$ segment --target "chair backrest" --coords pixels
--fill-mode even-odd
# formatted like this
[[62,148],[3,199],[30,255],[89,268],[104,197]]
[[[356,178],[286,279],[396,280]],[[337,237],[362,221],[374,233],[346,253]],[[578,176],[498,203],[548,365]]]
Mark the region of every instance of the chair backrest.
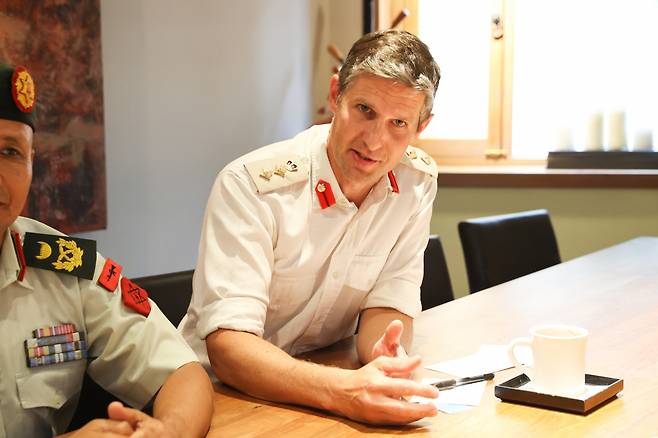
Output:
[[422,309],[425,310],[453,300],[454,296],[444,253],[439,236],[431,234],[424,255],[424,275],[421,287],[421,297]]
[[149,296],[158,306],[175,327],[178,325],[186,313],[192,296],[192,278],[195,270],[187,270],[178,272],[161,274],[132,279],[134,282],[146,290]]
[[557,242],[549,214],[546,210],[533,210],[504,215],[483,217],[460,222],[458,226],[468,277],[470,292],[473,293],[545,268],[561,262]]

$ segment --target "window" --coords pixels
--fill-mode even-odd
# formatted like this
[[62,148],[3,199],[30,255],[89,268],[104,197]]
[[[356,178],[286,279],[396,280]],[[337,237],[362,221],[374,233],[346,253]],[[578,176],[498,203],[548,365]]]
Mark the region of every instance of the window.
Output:
[[442,70],[442,77],[435,105],[435,118],[418,143],[445,163],[514,163],[540,162],[546,158],[548,151],[560,148],[584,149],[649,149],[658,139],[658,113],[654,108],[658,101],[658,0],[379,0],[378,7],[379,28],[389,27],[387,19],[403,8],[409,9],[409,17],[398,26],[415,33],[429,45]]

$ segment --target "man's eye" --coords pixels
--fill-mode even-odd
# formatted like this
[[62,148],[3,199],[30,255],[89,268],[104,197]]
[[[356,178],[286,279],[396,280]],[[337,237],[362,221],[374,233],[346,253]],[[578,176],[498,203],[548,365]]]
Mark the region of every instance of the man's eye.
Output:
[[10,157],[22,155],[21,154],[20,150],[17,149],[12,147],[6,147],[1,149],[0,148],[0,153],[1,155]]
[[407,122],[403,120],[395,119],[397,120],[393,120],[393,123],[396,127],[403,128],[407,126]]
[[371,112],[371,109],[367,106],[363,104],[357,104],[357,107],[359,111],[366,114]]

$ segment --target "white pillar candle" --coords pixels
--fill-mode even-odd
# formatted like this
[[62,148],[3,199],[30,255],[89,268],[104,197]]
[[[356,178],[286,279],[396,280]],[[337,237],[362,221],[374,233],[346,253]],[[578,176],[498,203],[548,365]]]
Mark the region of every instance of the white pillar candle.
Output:
[[633,146],[633,151],[651,151],[653,147],[653,138],[652,131],[648,129],[640,129],[635,132]]
[[567,127],[561,127],[556,130],[555,135],[555,144],[554,151],[569,151],[573,150],[573,138],[571,129]]
[[597,151],[603,149],[603,115],[600,111],[588,114],[586,122],[586,127],[584,139],[584,149],[587,151]]
[[627,142],[626,141],[626,119],[624,111],[613,111],[608,113],[607,118],[607,140],[608,150],[613,151],[621,151],[626,149]]

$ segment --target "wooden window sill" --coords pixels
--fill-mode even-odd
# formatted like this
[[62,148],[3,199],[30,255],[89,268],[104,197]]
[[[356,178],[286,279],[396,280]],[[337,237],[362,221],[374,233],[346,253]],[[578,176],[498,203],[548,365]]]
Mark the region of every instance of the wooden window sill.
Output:
[[538,188],[658,188],[658,169],[547,169],[542,165],[512,166],[465,166],[439,165],[439,187],[515,187]]

